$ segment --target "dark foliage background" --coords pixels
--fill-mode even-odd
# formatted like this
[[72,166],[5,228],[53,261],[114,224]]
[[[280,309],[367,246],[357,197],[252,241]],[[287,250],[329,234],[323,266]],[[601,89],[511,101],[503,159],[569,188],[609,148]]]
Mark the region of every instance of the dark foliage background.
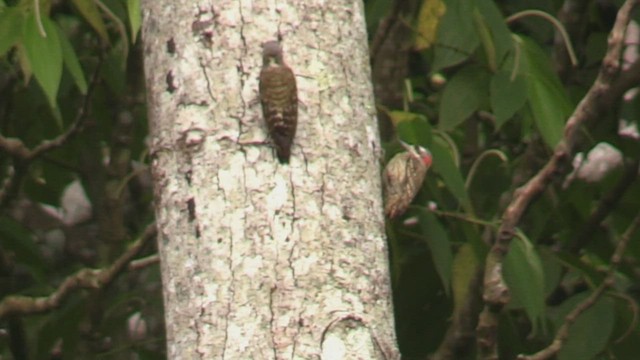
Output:
[[[146,107],[141,52],[139,0],[0,0],[0,358],[29,359],[62,358],[164,358],[164,331],[160,277],[153,242],[152,190],[148,168]],[[607,39],[623,1],[517,0],[366,0],[365,5],[370,39],[372,76],[387,159],[400,150],[398,139],[430,148],[434,159],[423,188],[406,214],[388,224],[398,343],[405,359],[463,359],[489,356],[476,346],[476,328],[483,306],[484,268],[491,268],[490,246],[498,236],[508,205],[521,187],[548,163],[559,143],[565,142],[565,123],[596,80],[607,51]],[[640,81],[638,16],[632,13],[621,75],[600,98],[607,109],[580,126],[574,148],[580,155],[568,154],[520,218],[502,265],[511,296],[494,331],[500,358],[507,359],[546,348],[561,331],[567,315],[587,299],[585,309],[574,317],[557,359],[630,359],[640,352],[638,313],[640,247],[636,230],[640,202],[638,130],[638,98],[634,91],[626,92]],[[561,38],[558,25],[566,30],[571,46]],[[611,257],[625,246],[624,256]],[[575,65],[567,48],[575,50]]]

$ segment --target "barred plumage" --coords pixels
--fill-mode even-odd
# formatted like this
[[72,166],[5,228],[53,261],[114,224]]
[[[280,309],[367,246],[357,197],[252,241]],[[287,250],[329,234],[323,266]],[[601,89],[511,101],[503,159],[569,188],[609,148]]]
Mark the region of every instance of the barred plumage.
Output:
[[260,97],[265,121],[271,138],[276,148],[276,153],[280,163],[289,163],[290,151],[297,127],[298,106],[297,89],[295,77],[291,69],[284,63],[282,49],[278,41],[270,41],[263,44],[263,67],[260,74],[259,85]]
[[419,146],[417,151],[411,146],[401,143],[407,150],[396,155],[390,160],[385,168],[383,176],[383,183],[385,194],[385,214],[390,218],[394,218],[403,214],[407,209],[420,189],[432,161],[431,152]]

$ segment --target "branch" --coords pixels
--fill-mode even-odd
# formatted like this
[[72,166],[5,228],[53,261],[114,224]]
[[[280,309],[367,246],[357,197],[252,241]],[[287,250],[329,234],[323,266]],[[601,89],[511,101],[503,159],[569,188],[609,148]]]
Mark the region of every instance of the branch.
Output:
[[63,133],[51,140],[45,140],[31,150],[19,139],[3,137],[0,133],[0,149],[9,154],[13,159],[13,171],[9,172],[6,178],[0,187],[0,208],[4,207],[18,191],[22,178],[27,172],[29,163],[42,154],[63,145],[74,135],[81,130],[88,113],[91,99],[99,77],[102,61],[100,60],[94,72],[81,107],[71,126]]
[[23,315],[45,312],[59,307],[66,298],[74,291],[80,289],[98,289],[107,287],[116,278],[119,273],[125,269],[132,260],[151,239],[155,237],[157,230],[154,222],[147,227],[143,233],[110,267],[101,269],[91,269],[85,268],[66,278],[53,293],[45,297],[32,297],[15,295],[6,297],[0,302],[0,319],[16,314]]
[[618,243],[614,252],[611,258],[611,265],[606,277],[601,285],[587,298],[583,301],[566,316],[564,322],[559,328],[553,341],[548,347],[533,355],[519,355],[517,360],[542,360],[551,358],[560,351],[567,340],[569,336],[569,329],[576,321],[578,317],[594,305],[602,295],[608,288],[612,287],[615,282],[615,273],[622,260],[622,256],[632,237],[640,226],[640,214],[638,214],[629,226]]
[[101,66],[101,62],[99,62],[87,89],[87,94],[84,96],[83,103],[71,126],[66,131],[55,138],[50,140],[45,140],[31,150],[20,140],[16,138],[6,138],[0,134],[0,148],[15,158],[26,162],[31,161],[44,152],[57,148],[65,143],[75,134],[80,130],[84,120],[89,111],[90,102],[96,85],[98,80]]
[[151,265],[158,263],[159,263],[160,259],[158,254],[154,254],[149,256],[131,261],[128,266],[128,270],[139,270]]
[[635,61],[627,68],[621,72],[616,83],[611,85],[610,91],[607,95],[611,98],[610,103],[616,99],[618,99],[623,96],[625,92],[629,89],[637,86],[640,81],[640,61]]
[[630,13],[639,0],[627,0],[619,11],[615,24],[609,36],[607,52],[605,56],[597,79],[568,120],[565,127],[562,141],[557,145],[551,158],[541,170],[522,187],[515,192],[514,196],[503,215],[502,223],[499,229],[494,243],[486,259],[483,299],[486,307],[480,317],[478,328],[478,346],[482,359],[498,359],[496,339],[499,312],[510,301],[510,293],[503,277],[503,260],[507,253],[517,225],[531,202],[545,190],[555,175],[562,171],[562,167],[573,154],[579,128],[588,122],[594,120],[616,100],[606,94],[615,85],[621,66],[621,56],[625,32],[630,19]]
[[3,150],[10,155],[15,158],[22,159],[29,159],[31,152],[22,141],[16,138],[6,138],[0,134],[0,150]]

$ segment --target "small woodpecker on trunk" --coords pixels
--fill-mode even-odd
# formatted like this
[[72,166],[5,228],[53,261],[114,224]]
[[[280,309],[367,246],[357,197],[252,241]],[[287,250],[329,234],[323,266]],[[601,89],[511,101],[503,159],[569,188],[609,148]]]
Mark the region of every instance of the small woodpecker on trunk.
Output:
[[280,163],[289,163],[291,145],[296,132],[298,112],[298,102],[296,80],[292,70],[284,63],[282,48],[278,41],[270,41],[263,44],[263,65],[259,79],[259,90],[264,119],[276,150],[276,154]]
[[388,163],[384,170],[383,177],[383,183],[385,194],[385,215],[390,218],[395,218],[401,215],[405,212],[420,189],[426,174],[432,162],[432,155],[428,150],[418,145],[417,150],[412,146],[402,142],[400,143],[407,151],[396,154]]

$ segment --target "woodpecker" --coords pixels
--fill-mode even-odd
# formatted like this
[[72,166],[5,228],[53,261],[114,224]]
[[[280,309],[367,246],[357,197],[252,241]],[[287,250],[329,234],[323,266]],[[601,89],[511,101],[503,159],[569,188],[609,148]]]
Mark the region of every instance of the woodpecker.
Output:
[[267,126],[269,134],[274,144],[279,162],[284,164],[289,162],[290,150],[297,127],[298,107],[297,88],[294,73],[283,61],[283,53],[281,45],[276,41],[270,41],[263,44],[263,66],[260,73],[259,84],[260,99],[263,112],[263,116]]
[[426,174],[432,162],[432,154],[426,149],[419,146],[417,150],[412,146],[402,142],[400,143],[406,150],[394,156],[388,163],[384,170],[383,179],[383,183],[385,194],[385,215],[391,219],[401,215],[405,212],[420,189]]

